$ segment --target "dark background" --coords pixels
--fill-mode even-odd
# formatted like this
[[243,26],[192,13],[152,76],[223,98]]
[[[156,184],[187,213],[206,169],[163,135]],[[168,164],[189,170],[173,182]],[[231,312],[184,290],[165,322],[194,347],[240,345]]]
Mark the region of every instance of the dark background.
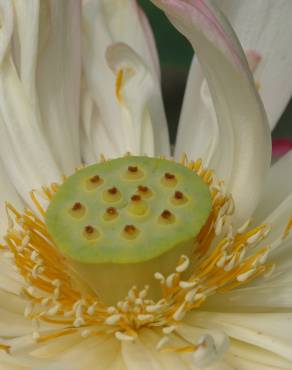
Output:
[[[189,67],[193,53],[192,48],[186,39],[178,32],[173,27],[163,13],[151,4],[149,0],[137,0],[144,9],[151,23],[155,36],[161,64],[162,82],[162,89],[168,122],[169,126],[171,143],[174,144],[182,101]],[[276,128],[273,133],[273,138],[288,138],[292,139],[292,99],[286,110],[283,114]]]

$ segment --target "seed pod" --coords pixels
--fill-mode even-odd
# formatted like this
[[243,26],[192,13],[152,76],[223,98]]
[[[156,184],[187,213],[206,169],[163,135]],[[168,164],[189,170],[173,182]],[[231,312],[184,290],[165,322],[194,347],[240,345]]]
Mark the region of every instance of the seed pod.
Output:
[[[178,258],[182,253],[187,254],[186,245],[193,248],[195,238],[208,218],[211,208],[211,198],[209,188],[197,174],[182,165],[163,159],[144,157],[129,156],[107,161],[87,167],[68,177],[53,198],[46,213],[45,219],[50,234],[62,253],[77,264],[77,269],[84,264],[86,270],[95,269],[94,276],[89,277],[91,282],[98,276],[97,265],[100,272],[105,264],[118,265],[121,272],[123,266],[128,266],[128,271],[133,265],[141,273],[137,265],[156,260],[171,252],[176,251]],[[159,271],[166,275],[168,271]],[[101,280],[99,276],[99,285]]]

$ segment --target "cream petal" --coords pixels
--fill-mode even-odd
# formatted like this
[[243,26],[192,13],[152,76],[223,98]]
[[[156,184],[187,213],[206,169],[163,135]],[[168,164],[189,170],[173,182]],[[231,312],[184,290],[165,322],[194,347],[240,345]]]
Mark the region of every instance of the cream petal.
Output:
[[[123,124],[124,120],[124,112],[119,103],[116,94],[117,76],[109,70],[106,59],[106,50],[110,45],[121,42],[127,44],[143,61],[149,70],[155,83],[154,95],[157,94],[157,98],[151,103],[157,107],[155,112],[160,124],[157,131],[162,127],[162,131],[156,138],[155,147],[159,148],[161,153],[169,154],[169,147],[166,120],[162,105],[161,94],[158,87],[157,66],[156,54],[149,36],[149,28],[144,36],[145,21],[140,22],[141,12],[134,2],[124,0],[120,2],[106,1],[97,2],[89,0],[84,3],[83,11],[84,37],[83,44],[85,84],[85,90],[88,89],[96,107],[90,111],[99,113],[91,116],[91,124],[97,127],[94,131],[94,136],[91,140],[97,148],[102,147],[105,156],[113,156],[123,155],[127,150],[127,138],[135,136],[133,132],[126,130]],[[104,139],[113,142],[108,151],[103,143]],[[83,125],[87,126],[87,133],[91,130],[87,120]],[[153,146],[153,138],[148,146]],[[139,148],[139,152],[143,152],[144,148]],[[85,141],[90,147],[90,140]]]
[[60,177],[60,173],[51,154],[50,150],[40,126],[34,110],[31,106],[23,85],[19,79],[11,58],[8,55],[0,67],[0,125],[1,129],[0,146],[0,154],[2,162],[8,176],[18,192],[24,200],[30,201],[28,195],[32,188],[38,188],[45,184],[58,180]]
[[81,57],[80,46],[80,16],[81,10],[79,1],[51,0],[48,2],[41,2],[39,31],[40,37],[38,54],[37,77],[37,90],[43,127],[56,160],[61,169],[62,173],[71,174],[77,166],[81,164],[79,138],[79,112],[80,90]]
[[[208,86],[199,63],[195,56],[190,69],[185,92],[178,130],[177,139],[175,149],[175,155],[178,159],[181,153],[185,152],[190,159],[194,159],[201,158],[205,166],[210,166],[212,158],[214,157],[216,150],[221,143],[220,138],[220,132],[214,107]],[[225,159],[225,166],[228,168],[232,166],[232,156]]]
[[107,128],[102,119],[99,111],[97,106],[91,96],[89,90],[85,89],[82,94],[81,109],[82,124],[81,131],[81,143],[83,162],[87,165],[96,163],[96,160],[99,159],[102,154],[106,153],[106,158],[112,158],[116,156],[116,148],[113,142],[110,138]]
[[114,362],[119,351],[119,342],[113,337],[111,338],[104,339],[92,338],[84,339],[79,343],[66,350],[58,356],[54,356],[48,365],[33,369],[36,370],[79,370],[83,368],[87,370],[96,370],[97,365],[101,369],[107,370],[110,365]]
[[12,2],[9,2],[5,0],[1,0],[0,2],[1,18],[1,22],[0,43],[0,64],[2,63],[4,58],[5,58],[9,44],[10,43],[13,32],[13,9]]
[[119,80],[119,74],[122,74],[120,85],[117,89],[117,96],[122,114],[121,119],[124,131],[126,150],[134,154],[144,153],[152,156],[156,154],[169,154],[169,152],[165,153],[164,149],[159,144],[163,142],[168,133],[165,129],[164,112],[162,108],[162,100],[153,75],[140,57],[133,49],[122,43],[117,43],[108,48],[107,53],[107,60],[109,65]]
[[228,18],[236,32],[245,50],[251,49],[256,51],[261,57],[261,61],[258,65],[255,72],[255,78],[259,85],[259,92],[262,98],[268,117],[271,128],[275,126],[291,97],[292,93],[292,78],[291,74],[292,54],[291,48],[287,46],[292,44],[292,25],[290,19],[290,15],[292,11],[292,4],[290,0],[285,0],[278,2],[271,0],[264,1],[260,0],[250,1],[216,0],[218,4]]
[[22,364],[16,359],[9,355],[3,351],[1,351],[0,354],[0,370],[28,370],[28,368],[23,362]]
[[158,53],[156,48],[156,44],[154,36],[152,30],[151,26],[147,17],[140,7],[138,5],[137,9],[138,15],[140,19],[141,25],[143,29],[145,38],[148,46],[150,56],[152,60],[153,66],[152,68],[154,73],[155,71],[157,75],[157,77],[160,81],[160,63]]
[[139,337],[144,346],[150,351],[155,358],[157,362],[161,365],[162,369],[173,370],[190,370],[186,363],[180,356],[180,355],[174,352],[165,353],[161,352],[156,348],[158,344],[161,339],[161,336],[157,334],[154,330],[146,329],[141,332]]
[[13,0],[15,15],[15,29],[14,29],[12,46],[14,63],[24,87],[27,95],[30,99],[30,103],[34,108],[36,114],[39,114],[37,104],[37,99],[35,85],[36,71],[38,51],[38,42],[39,16],[40,6],[39,1],[31,0],[24,2],[20,0]]
[[147,22],[144,14],[142,10],[138,5],[136,1],[120,0],[118,3],[114,0],[100,0],[101,7],[107,27],[110,31],[113,42],[120,42],[128,44],[145,62],[145,63],[154,75],[159,76],[159,68],[158,57],[151,29]]
[[122,342],[122,356],[128,370],[164,370],[161,364],[156,359],[154,354],[143,345],[139,339],[134,342]]
[[256,222],[261,222],[281,204],[292,193],[292,152],[288,152],[288,153],[276,162],[270,169],[264,185],[263,192],[259,203],[257,208],[254,213],[253,218]]
[[24,314],[20,315],[0,308],[1,321],[0,322],[0,337],[6,336],[10,337],[26,335],[27,334],[31,334],[33,330],[32,324],[30,320],[25,319]]
[[229,350],[225,356],[225,361],[236,368],[247,370],[253,369],[270,370],[282,370],[286,369],[289,370],[291,367],[291,362],[286,360],[281,357],[260,348],[240,341],[232,340]]
[[[248,370],[252,369],[261,370],[280,370],[289,369],[289,367],[281,367],[265,365],[261,364],[256,361],[249,360],[248,358],[241,358],[237,355],[229,354],[226,361],[230,364],[230,368],[233,370],[237,369],[242,370]],[[287,366],[291,366],[290,364]]]
[[0,305],[1,309],[6,310],[12,313],[20,315],[23,315],[26,305],[26,304],[25,300],[21,298],[17,295],[9,292],[5,292],[5,291],[1,289],[0,292]]
[[127,370],[126,366],[125,365],[121,355],[117,355],[119,356],[117,358],[107,370]]
[[[1,260],[0,265],[1,270],[0,283],[0,288],[4,291],[9,293],[18,294],[21,292],[23,286],[22,281],[13,271],[8,271],[7,267]],[[3,258],[2,255],[0,258]],[[10,269],[10,265],[8,268]]]
[[[257,203],[266,173],[269,167],[271,150],[270,135],[265,113],[254,84],[242,50],[232,32],[220,14],[206,1],[152,0],[156,5],[164,10],[174,25],[190,40],[196,51],[210,89],[219,124],[219,144],[210,162],[211,167],[215,169],[219,177],[223,179],[235,199],[237,220],[244,220],[251,214]],[[195,116],[188,118],[195,125]],[[186,130],[183,135],[190,135],[190,131]],[[229,164],[232,157],[232,165]]]
[[7,215],[5,206],[5,202],[9,202],[20,210],[23,208],[23,204],[15,189],[8,176],[0,160],[0,241],[7,229],[8,223]]
[[7,370],[29,370],[34,369],[39,366],[43,366],[44,365],[44,361],[33,357],[28,355],[15,355],[14,353],[12,357],[10,354],[6,354],[4,351],[0,351],[0,369]]
[[230,337],[262,348],[278,355],[291,362],[292,366],[292,330],[288,330],[291,327],[292,313],[259,313],[243,314],[207,312],[197,312],[189,315],[186,321],[191,325],[191,324],[205,328],[213,329],[215,328],[223,331]]
[[53,340],[47,341],[49,342],[41,343],[36,349],[31,352],[31,355],[38,358],[47,359],[49,362],[58,358],[58,356],[62,356],[66,351],[70,350],[73,346],[77,346],[84,340],[78,332],[74,334],[61,337],[58,337]]

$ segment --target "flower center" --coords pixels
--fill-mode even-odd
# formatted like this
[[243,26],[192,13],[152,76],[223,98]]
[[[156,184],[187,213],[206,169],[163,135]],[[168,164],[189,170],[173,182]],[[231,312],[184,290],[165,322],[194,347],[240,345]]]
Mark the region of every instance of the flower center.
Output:
[[[159,350],[196,351],[193,345],[181,348],[165,347],[167,336],[174,333],[187,312],[199,308],[211,294],[227,292],[247,284],[259,276],[271,272],[274,266],[267,262],[268,254],[288,237],[292,228],[292,216],[278,239],[268,245],[259,244],[269,234],[270,226],[264,224],[250,229],[248,220],[239,230],[234,230],[230,221],[234,207],[232,197],[226,193],[224,183],[218,180],[213,172],[202,167],[202,161],[188,162],[184,156],[180,166],[157,158],[155,167],[143,164],[134,156],[129,163],[121,160],[109,161],[102,172],[100,167],[93,166],[79,172],[70,178],[61,186],[54,183],[38,192],[31,191],[31,197],[41,217],[28,208],[21,214],[8,202],[6,207],[9,218],[9,225],[2,250],[9,251],[15,265],[23,279],[23,294],[28,298],[24,316],[38,323],[42,321],[57,324],[55,332],[33,332],[34,341],[41,342],[78,332],[84,337],[106,335],[112,333],[120,340],[134,341],[140,328],[155,327],[163,336],[157,347]],[[121,242],[112,244],[113,251],[128,246],[131,252],[126,254],[127,260],[117,259],[113,261],[101,262],[108,254],[99,255],[91,251],[101,249],[105,235]],[[122,299],[110,306],[94,292],[87,288],[89,284],[94,291],[100,282],[98,278],[92,283],[96,276],[105,280],[112,292],[105,296],[111,301],[121,287],[131,284],[130,289]],[[207,201],[200,204],[200,195],[211,195],[211,210],[203,214],[201,226],[195,219],[200,215],[198,205],[209,206]],[[152,273],[160,289],[159,300],[150,297],[150,290],[158,291],[151,283]],[[148,206],[146,214],[132,213],[131,208],[144,203]],[[188,228],[193,226],[191,237],[179,243],[181,231],[186,237]],[[193,173],[199,176],[205,186],[193,184]],[[163,249],[163,240],[172,234],[168,248]],[[183,253],[183,246],[189,246],[188,252],[193,251],[189,257]],[[154,250],[152,259],[148,249],[154,244],[158,251]],[[6,343],[0,343],[1,349],[10,350]],[[83,242],[82,247],[74,240],[74,235]],[[50,233],[42,218],[46,218],[50,229]],[[145,237],[153,244],[142,243]],[[191,210],[188,204],[196,199]],[[146,220],[152,223],[148,230]],[[133,260],[136,253],[140,261]],[[182,216],[184,221],[176,226]],[[145,281],[147,286],[139,287]],[[50,205],[46,215],[45,210]]]
[[161,298],[159,282],[153,276],[158,271],[166,275],[175,269],[175,265],[182,254],[190,257],[196,246],[196,237],[209,217],[212,202],[209,188],[195,172],[177,163],[163,159],[129,156],[97,164],[79,171],[66,180],[55,195],[48,208],[45,218],[48,229],[58,248],[89,286],[107,303],[113,304],[125,297],[134,284],[140,290],[146,285],[150,285],[151,298]]

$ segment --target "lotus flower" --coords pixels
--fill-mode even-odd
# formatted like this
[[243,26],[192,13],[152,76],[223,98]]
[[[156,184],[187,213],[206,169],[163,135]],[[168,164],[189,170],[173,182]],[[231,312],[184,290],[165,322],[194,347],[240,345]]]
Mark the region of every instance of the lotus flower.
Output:
[[[0,312],[0,368],[5,369],[78,370],[82,368],[103,370],[172,369],[292,369],[291,212],[291,155],[287,154],[270,169],[271,141],[269,123],[273,127],[291,95],[291,21],[292,1],[217,1],[237,30],[249,60],[249,67],[244,53],[228,23],[219,10],[207,0],[153,0],[154,4],[163,10],[173,24],[190,42],[196,51],[187,86],[174,156],[182,165],[163,159],[171,154],[159,83],[159,66],[152,35],[146,17],[134,1],[93,0],[77,1],[55,0],[41,1],[1,0],[0,60],[1,190],[1,225],[3,240],[1,245]],[[117,159],[152,163],[151,157],[163,156],[158,162],[196,178],[199,188],[211,198],[201,207],[209,212],[196,238],[196,250],[190,255],[183,254],[167,261],[175,267],[167,275],[158,270],[150,274],[162,290],[157,300],[151,297],[151,286],[140,289],[139,284],[152,268],[151,262],[136,270],[137,279],[124,297],[110,304],[99,299],[87,285],[94,280],[97,285],[103,276],[112,286],[106,293],[111,298],[123,283],[122,270],[113,263],[112,270],[77,272],[70,259],[62,254],[50,231],[56,232],[53,222],[58,218],[58,211],[69,195],[72,183],[92,169],[103,168],[108,177],[115,176],[113,158],[122,157],[127,151],[134,155]],[[76,202],[68,212],[74,216],[66,229],[57,232],[57,239],[67,230],[74,232],[85,211],[82,202]],[[171,233],[175,215],[166,209],[161,216]],[[176,186],[176,176],[165,171],[164,183],[155,186]],[[133,224],[124,228],[129,245],[138,232]],[[109,202],[120,197],[119,184],[104,195]],[[89,179],[88,191],[103,184],[103,179],[96,175]],[[88,224],[84,231],[88,240],[99,237],[98,231]],[[189,198],[175,190],[173,202],[178,206]],[[140,177],[141,171],[137,166],[129,165],[127,176]],[[138,206],[129,204],[131,210],[143,212],[146,201]],[[109,206],[107,217],[114,217],[118,210]],[[136,194],[131,202],[140,202],[142,196]],[[148,192],[150,188],[140,185],[139,192]],[[156,238],[156,232],[151,232],[148,239]],[[267,111],[266,116],[258,89]],[[188,208],[188,215],[195,210]]]

